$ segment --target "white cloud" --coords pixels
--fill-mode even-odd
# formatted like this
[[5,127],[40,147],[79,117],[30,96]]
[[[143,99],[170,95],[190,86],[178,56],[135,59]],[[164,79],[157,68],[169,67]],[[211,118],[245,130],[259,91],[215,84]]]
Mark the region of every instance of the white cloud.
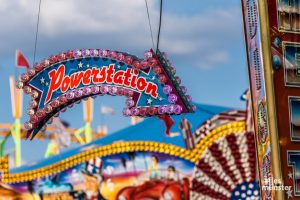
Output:
[[[128,51],[138,55],[142,55],[143,51],[152,47],[149,30],[144,0],[127,1],[117,0],[107,0],[103,1],[95,0],[86,1],[82,0],[43,0],[41,10],[39,35],[37,56],[47,56],[63,50],[86,47],[99,48],[107,48]],[[204,68],[212,68],[227,63],[231,57],[227,51],[227,49],[235,39],[240,30],[236,30],[236,26],[242,28],[239,8],[231,8],[233,9],[222,10],[218,9],[205,11],[196,15],[186,16],[178,15],[168,12],[163,15],[162,33],[160,46],[162,50],[171,54],[175,61],[189,61],[189,66],[196,66]],[[2,28],[0,34],[0,56],[7,58],[7,54],[13,59],[15,48],[21,48],[25,54],[31,56],[33,51],[35,34],[35,28],[37,17],[38,1],[30,0],[0,0],[0,11],[2,15],[0,22]],[[156,38],[158,15],[158,5],[153,1],[148,1],[150,11],[154,34]]]
[[87,32],[94,33],[103,33],[118,32],[123,29],[129,29],[133,28],[135,29],[142,24],[142,19],[145,19],[145,14],[139,10],[144,9],[144,1],[140,0],[134,1],[129,1],[125,4],[123,0],[103,1],[94,0],[90,1],[77,0],[75,4],[73,0],[67,0],[63,1],[57,0],[46,1],[42,8],[41,23],[45,26],[44,33],[47,34],[53,34],[58,35],[62,32],[69,33],[75,32],[76,33],[83,33]]
[[205,57],[201,58],[201,60],[198,64],[197,62],[197,66],[206,69],[210,69],[214,67],[219,65],[220,67],[223,64],[228,62],[230,58],[230,56],[228,52],[224,51],[216,51],[209,54],[205,55]]

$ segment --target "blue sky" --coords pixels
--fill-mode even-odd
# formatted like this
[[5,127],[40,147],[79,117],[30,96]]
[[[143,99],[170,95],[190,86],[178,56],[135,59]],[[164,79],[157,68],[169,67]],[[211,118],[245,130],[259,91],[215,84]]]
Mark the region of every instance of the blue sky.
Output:
[[[234,0],[223,1],[215,0],[189,0],[188,2],[180,0],[164,1],[164,9],[161,32],[160,49],[167,52],[183,83],[187,87],[195,102],[238,108],[244,108],[244,103],[238,99],[248,86],[248,80],[242,20],[242,15],[240,1]],[[121,0],[92,0],[88,1],[78,0],[42,0],[39,35],[37,47],[37,61],[65,50],[81,48],[100,48],[113,49],[132,53],[138,56],[143,56],[144,51],[152,48],[144,0],[132,0],[125,3]],[[0,40],[0,90],[1,94],[0,101],[0,123],[13,123],[11,111],[9,85],[8,76],[23,72],[23,69],[15,69],[15,52],[17,48],[23,51],[31,63],[33,62],[33,54],[38,2],[33,0],[0,0],[1,23]],[[110,133],[130,125],[130,119],[123,117],[121,113],[125,100],[121,97],[112,97],[106,96],[96,98],[95,104],[93,128],[100,126],[100,108],[101,104],[113,107],[117,111],[115,116],[104,116]],[[41,157],[41,153],[45,150],[46,142],[34,141],[26,141],[22,144],[24,161],[32,161]],[[67,111],[61,117],[70,122],[72,127],[79,127],[84,125],[82,113],[82,104]],[[148,1],[152,26],[156,41],[159,5],[159,1]],[[25,96],[24,101],[22,122],[26,121],[27,117],[25,113],[29,98]],[[11,139],[7,148],[13,147]]]

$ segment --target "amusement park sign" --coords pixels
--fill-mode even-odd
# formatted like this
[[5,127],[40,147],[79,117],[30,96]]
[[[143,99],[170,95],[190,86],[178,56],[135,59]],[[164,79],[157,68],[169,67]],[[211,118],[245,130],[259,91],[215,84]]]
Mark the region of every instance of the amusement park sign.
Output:
[[146,52],[143,59],[140,59],[127,53],[106,50],[94,49],[83,49],[81,50],[69,51],[50,57],[39,63],[25,73],[21,75],[20,80],[17,84],[18,88],[22,88],[26,94],[30,94],[32,98],[28,112],[30,119],[25,125],[29,135],[33,136],[38,133],[51,118],[66,110],[67,107],[71,107],[75,104],[90,97],[94,97],[107,94],[113,96],[118,95],[127,97],[126,103],[126,107],[122,113],[126,116],[138,116],[142,117],[162,115],[169,115],[194,112],[195,108],[191,103],[191,97],[186,94],[186,87],[180,86],[181,82],[179,77],[175,76],[176,71],[164,54],[159,51],[155,53],[151,50]]
[[[99,67],[96,65],[90,69],[80,70],[76,72],[72,73],[67,73],[71,75],[66,75],[66,65],[61,65],[56,69],[51,70],[47,75],[50,82],[49,87],[45,89],[45,94],[46,98],[44,103],[48,103],[52,98],[53,93],[56,91],[60,94],[64,93],[80,86],[103,84],[103,83],[117,85],[129,88],[137,92],[144,92],[152,97],[156,99],[158,96],[158,87],[156,83],[146,80],[146,78],[139,75],[139,70],[127,68],[125,72],[125,70],[115,70],[115,64],[110,64],[109,67],[105,66]],[[77,66],[82,66],[83,64],[81,61]],[[71,71],[72,67],[71,65],[68,70]],[[38,88],[43,92],[42,88]],[[88,69],[89,63],[87,67]]]

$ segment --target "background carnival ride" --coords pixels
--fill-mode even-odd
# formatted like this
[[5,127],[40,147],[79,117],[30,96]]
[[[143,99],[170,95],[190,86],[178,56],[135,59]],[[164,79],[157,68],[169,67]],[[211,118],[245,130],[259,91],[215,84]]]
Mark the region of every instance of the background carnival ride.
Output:
[[[49,145],[48,152],[45,153],[45,156],[49,156],[46,154],[56,154],[59,152],[59,148],[68,147],[71,141],[77,143],[84,144],[89,142],[94,139],[105,136],[106,130],[104,126],[104,129],[99,128],[98,132],[92,130],[91,124],[93,117],[93,100],[91,98],[84,102],[83,107],[83,118],[85,122],[85,126],[79,129],[69,128],[67,123],[62,122],[57,118],[54,123],[45,130],[44,129],[43,134],[38,134],[36,139],[45,140],[49,140],[50,144]],[[21,153],[21,139],[27,139],[25,127],[20,122],[22,115],[23,98],[23,94],[22,90],[16,89],[14,77],[10,77],[9,81],[10,85],[11,92],[11,96],[12,114],[15,119],[14,124],[0,124],[0,135],[2,138],[0,141],[0,157],[4,157],[4,150],[5,144],[8,138],[12,136],[15,145],[14,150],[14,162],[15,167],[20,167],[22,158]]]
[[[138,187],[147,181],[151,176],[152,156],[158,157],[158,165],[162,180],[167,177],[169,165],[174,165],[181,178],[188,177],[190,181],[189,199],[237,199],[249,197],[253,199],[258,199],[259,191],[256,181],[254,140],[249,116],[247,122],[246,111],[225,111],[231,109],[214,106],[197,105],[197,113],[185,115],[184,118],[177,116],[173,117],[177,127],[173,127],[172,132],[182,132],[184,136],[171,138],[164,135],[164,128],[159,120],[151,118],[138,124],[99,139],[75,149],[46,159],[34,165],[12,169],[8,169],[6,156],[1,160],[2,172],[1,191],[9,197],[15,197],[26,199],[43,197],[44,199],[61,197],[62,198],[80,199],[81,192],[86,189],[87,184],[82,177],[81,169],[86,167],[88,162],[101,158],[101,166],[96,174],[101,172],[103,179],[101,186],[101,193],[108,199],[114,199],[123,195],[119,192],[128,186]],[[160,191],[166,200],[169,195],[176,195],[170,188],[168,193]],[[149,139],[145,139],[144,135],[151,135]],[[78,183],[70,181],[72,179]],[[146,192],[154,193],[150,190]]]

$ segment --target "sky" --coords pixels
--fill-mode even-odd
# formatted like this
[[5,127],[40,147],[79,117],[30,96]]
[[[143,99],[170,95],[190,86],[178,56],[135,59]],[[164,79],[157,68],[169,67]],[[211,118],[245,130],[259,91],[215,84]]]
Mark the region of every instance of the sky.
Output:
[[[163,13],[159,49],[167,53],[182,80],[182,84],[188,88],[188,94],[192,95],[194,102],[238,108],[244,108],[245,104],[240,100],[240,96],[248,86],[247,66],[242,19],[242,13],[240,1],[236,0],[221,1],[217,0],[191,0],[187,1],[177,0],[165,0],[163,6]],[[36,56],[36,62],[55,54],[71,49],[88,48],[99,48],[115,50],[126,52],[142,57],[144,52],[152,47],[151,37],[148,24],[145,0],[132,0],[128,1],[118,0],[42,0]],[[25,54],[29,61],[33,63],[38,6],[38,0],[0,0],[0,59],[0,123],[13,123],[11,108],[9,85],[9,76],[26,72],[15,67],[15,50],[19,49]],[[94,120],[92,124],[94,129],[101,124],[101,118],[100,109],[101,105],[113,107],[117,113],[112,116],[105,116],[104,120],[110,133],[130,125],[130,119],[122,116],[122,110],[125,105],[125,98],[105,96],[97,98],[94,102]],[[41,157],[41,152],[45,151],[46,141],[22,141],[23,156],[24,162],[31,161]],[[60,116],[70,123],[72,127],[78,128],[84,125],[82,111],[82,105],[78,105]],[[148,1],[150,16],[155,43],[157,35],[159,16],[159,0]],[[28,104],[28,97],[24,96],[22,123],[28,119],[25,112]],[[7,147],[7,151],[14,146],[10,138]]]

